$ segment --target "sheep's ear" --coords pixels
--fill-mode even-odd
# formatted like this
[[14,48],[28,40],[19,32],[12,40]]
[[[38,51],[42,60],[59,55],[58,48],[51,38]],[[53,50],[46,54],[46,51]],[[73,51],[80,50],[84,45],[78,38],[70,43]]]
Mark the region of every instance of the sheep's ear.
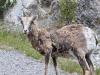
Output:
[[22,25],[24,28],[23,22],[21,17],[17,16],[18,20]]
[[18,21],[22,21],[21,17],[19,16],[17,16]]

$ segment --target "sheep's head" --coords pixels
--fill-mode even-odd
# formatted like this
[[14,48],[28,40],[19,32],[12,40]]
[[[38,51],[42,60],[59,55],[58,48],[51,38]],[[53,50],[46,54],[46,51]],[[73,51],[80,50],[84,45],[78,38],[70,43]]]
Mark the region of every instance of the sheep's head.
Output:
[[29,34],[31,30],[32,26],[31,28],[32,25],[36,25],[36,21],[35,23],[37,16],[33,17],[35,16],[30,16],[32,17],[18,17],[23,27],[23,33],[25,34]]

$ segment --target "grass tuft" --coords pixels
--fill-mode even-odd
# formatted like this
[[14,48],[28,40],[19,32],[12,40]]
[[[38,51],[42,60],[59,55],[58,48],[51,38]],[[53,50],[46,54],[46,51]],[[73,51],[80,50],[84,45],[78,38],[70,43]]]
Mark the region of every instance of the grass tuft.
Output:
[[100,75],[100,69],[97,69],[96,71],[96,75]]
[[[66,72],[74,73],[75,72],[79,73],[81,75],[82,74],[82,70],[79,64],[71,59],[60,58],[58,62],[59,62],[59,67]],[[100,75],[100,69],[96,69],[96,75]]]
[[72,73],[76,72],[81,74],[82,72],[82,71],[79,64],[78,63],[73,61],[73,59],[69,59],[62,58],[58,59],[61,60],[57,62],[59,62],[59,66],[62,70]]
[[30,56],[36,59],[42,58],[41,57],[41,56],[37,51],[33,49],[30,43],[31,42],[28,42],[27,38],[24,37],[27,37],[22,34],[18,33],[11,33],[4,31],[0,31],[0,43],[8,46],[11,46],[18,50],[22,52],[28,56]]

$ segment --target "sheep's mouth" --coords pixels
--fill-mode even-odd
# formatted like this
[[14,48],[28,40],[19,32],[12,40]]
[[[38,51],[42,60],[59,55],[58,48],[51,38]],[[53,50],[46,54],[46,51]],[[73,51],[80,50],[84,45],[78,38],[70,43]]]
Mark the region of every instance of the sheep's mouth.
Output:
[[25,36],[27,33],[28,32],[24,32]]

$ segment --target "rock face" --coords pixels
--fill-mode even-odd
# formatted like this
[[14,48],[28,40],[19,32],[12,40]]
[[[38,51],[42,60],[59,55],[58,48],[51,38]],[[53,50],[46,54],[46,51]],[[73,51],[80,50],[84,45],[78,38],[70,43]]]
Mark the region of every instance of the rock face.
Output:
[[[53,21],[57,20],[54,18],[58,18],[57,17],[56,13],[57,15],[59,10],[58,5],[58,0],[17,0],[17,2],[14,7],[11,8],[4,13],[4,19],[7,25],[8,30],[14,30],[19,29],[17,30],[22,30],[22,29],[18,20],[18,16],[31,16],[38,15],[39,18],[43,18],[39,20],[40,25],[48,26],[49,25],[53,23],[55,22]],[[50,11],[51,14],[50,15],[48,14]]]
[[91,56],[91,59],[95,67],[96,68],[100,68],[100,42],[97,47],[97,50],[94,51]]
[[[39,9],[38,4],[38,0],[17,0],[17,1],[16,5],[5,12],[5,18],[4,16],[5,21],[14,22],[14,23],[18,23],[17,20],[17,16],[25,16],[23,15],[29,16],[34,15],[38,15],[40,12],[46,14],[41,10],[43,9]],[[10,17],[10,21],[9,19]]]
[[100,0],[78,0],[77,9],[77,22],[79,23],[83,23],[83,24],[92,28],[96,28],[96,32],[98,36],[99,41],[100,39]]
[[[96,32],[98,37],[98,40],[100,40],[100,0],[78,0],[77,9],[77,22],[79,23],[83,23],[83,24],[92,28],[96,28]],[[92,62],[93,60],[94,66],[95,64],[97,68],[100,68],[100,43],[97,47],[97,51],[96,49],[91,56]]]
[[77,13],[77,18],[78,22],[80,22],[84,24],[90,26],[88,27],[92,27],[96,26],[97,22],[96,24],[97,19],[98,21],[100,17],[99,12],[100,14],[100,1],[98,0],[78,0]]

